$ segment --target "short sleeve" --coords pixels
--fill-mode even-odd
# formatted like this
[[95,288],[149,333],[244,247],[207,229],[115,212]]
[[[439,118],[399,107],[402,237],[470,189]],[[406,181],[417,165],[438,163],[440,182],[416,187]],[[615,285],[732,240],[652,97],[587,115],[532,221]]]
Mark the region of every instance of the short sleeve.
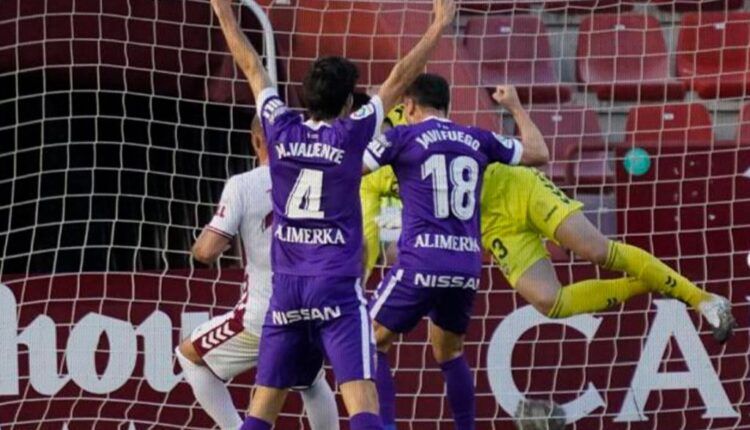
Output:
[[205,228],[228,238],[232,238],[238,233],[244,210],[244,205],[239,192],[238,185],[238,181],[231,177],[226,183],[217,209],[211,221]]
[[478,137],[484,148],[485,153],[491,162],[498,162],[510,165],[519,165],[523,152],[523,145],[518,139],[483,130],[478,130]]
[[343,120],[344,126],[351,137],[350,141],[358,143],[362,142],[361,145],[365,145],[380,134],[380,127],[385,118],[382,101],[378,96],[373,96],[370,101],[348,117]]
[[377,171],[381,166],[390,165],[393,161],[397,152],[397,145],[400,140],[400,128],[394,128],[380,135],[370,142],[363,156],[363,164],[371,171]]
[[279,96],[277,89],[273,87],[268,87],[261,91],[257,99],[257,104],[259,112],[261,112],[260,119],[266,138],[270,140],[277,132],[281,127],[294,123],[302,123],[302,115],[289,109]]

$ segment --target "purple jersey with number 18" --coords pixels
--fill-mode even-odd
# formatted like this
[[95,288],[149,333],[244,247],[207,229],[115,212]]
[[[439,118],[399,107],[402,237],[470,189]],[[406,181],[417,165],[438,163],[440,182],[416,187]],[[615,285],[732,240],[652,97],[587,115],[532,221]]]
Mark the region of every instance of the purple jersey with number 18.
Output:
[[271,256],[274,273],[304,276],[346,276],[359,277],[362,272],[362,231],[359,193],[362,171],[362,157],[367,144],[374,138],[384,117],[382,103],[378,97],[348,117],[338,119],[332,123],[305,121],[301,115],[288,109],[279,97],[276,90],[270,88],[263,91],[258,98],[261,121],[269,149],[274,215],[273,240]]
[[[399,267],[408,270],[441,275],[466,275],[477,278],[481,271],[481,254],[479,201],[484,170],[489,163],[519,164],[523,147],[517,139],[509,138],[478,128],[459,125],[445,119],[431,117],[418,124],[394,128],[371,142],[364,156],[364,162],[372,171],[384,165],[391,165],[397,177],[403,205],[401,235],[399,241]],[[435,284],[425,286],[452,286]]]

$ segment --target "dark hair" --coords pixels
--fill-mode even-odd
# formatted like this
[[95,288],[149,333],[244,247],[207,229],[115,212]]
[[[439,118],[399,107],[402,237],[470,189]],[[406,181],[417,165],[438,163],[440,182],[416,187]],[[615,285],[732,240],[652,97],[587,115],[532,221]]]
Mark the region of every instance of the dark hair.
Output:
[[354,112],[358,110],[365,105],[370,102],[371,97],[367,93],[359,92],[353,92],[353,98],[352,111]]
[[449,110],[450,102],[450,88],[448,82],[441,76],[434,74],[425,73],[419,75],[415,81],[409,86],[405,92],[404,96],[414,100],[418,105],[432,108],[446,112]]
[[359,74],[355,65],[350,61],[341,57],[322,57],[315,61],[306,75],[303,82],[303,102],[312,117],[317,120],[322,120],[334,118],[338,116],[354,90]]

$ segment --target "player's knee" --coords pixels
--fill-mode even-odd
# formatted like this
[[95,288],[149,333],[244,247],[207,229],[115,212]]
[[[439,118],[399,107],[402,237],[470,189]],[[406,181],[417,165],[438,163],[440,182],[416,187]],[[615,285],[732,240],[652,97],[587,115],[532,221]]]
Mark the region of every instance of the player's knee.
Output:
[[396,334],[390,331],[390,330],[374,321],[373,324],[373,328],[375,336],[376,347],[379,352],[387,353],[395,340]]
[[463,354],[463,347],[449,346],[451,347],[437,347],[433,344],[433,353],[435,360],[439,363],[444,363],[452,360],[459,357]]
[[579,256],[591,262],[592,263],[600,266],[604,264],[607,260],[609,250],[608,241],[602,237],[601,240],[597,240],[587,241],[581,248],[579,252]]
[[203,365],[203,361],[192,343],[189,338],[184,340],[178,347],[179,351],[185,359],[197,365]]
[[347,410],[350,416],[365,412],[377,414],[379,411],[379,402],[376,388],[373,382],[368,380],[359,380],[355,381],[350,381],[345,383],[340,386],[341,393]]
[[545,290],[543,293],[537,295],[530,301],[532,306],[540,313],[546,316],[548,315],[555,305],[557,301],[557,294],[555,294],[550,291],[549,292]]
[[463,337],[455,335],[453,336],[441,336],[432,338],[432,344],[433,356],[438,363],[444,363],[454,359],[462,355],[463,353]]

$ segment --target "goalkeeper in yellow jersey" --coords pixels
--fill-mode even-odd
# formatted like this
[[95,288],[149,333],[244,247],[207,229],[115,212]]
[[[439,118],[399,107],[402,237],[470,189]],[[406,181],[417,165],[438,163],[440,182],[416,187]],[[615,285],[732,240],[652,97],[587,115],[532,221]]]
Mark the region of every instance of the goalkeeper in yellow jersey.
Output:
[[[732,315],[729,300],[702,290],[651,254],[639,248],[607,239],[582,213],[583,204],[568,197],[537,169],[493,164],[485,171],[481,202],[482,244],[492,255],[508,281],[523,297],[541,313],[551,318],[563,318],[579,314],[601,311],[621,303],[637,295],[654,292],[683,301],[704,316],[712,327],[714,338],[722,343],[729,338],[736,323]],[[379,255],[379,223],[394,223],[394,219],[378,220],[382,197],[395,197],[398,191],[397,180],[391,168],[387,167],[364,177],[361,187],[368,270],[373,267]],[[628,277],[608,280],[596,279],[586,280],[562,287],[558,279],[542,239],[549,239],[572,251],[578,256],[608,270],[627,273]],[[388,122],[395,126],[407,123],[398,107],[388,115]]]

